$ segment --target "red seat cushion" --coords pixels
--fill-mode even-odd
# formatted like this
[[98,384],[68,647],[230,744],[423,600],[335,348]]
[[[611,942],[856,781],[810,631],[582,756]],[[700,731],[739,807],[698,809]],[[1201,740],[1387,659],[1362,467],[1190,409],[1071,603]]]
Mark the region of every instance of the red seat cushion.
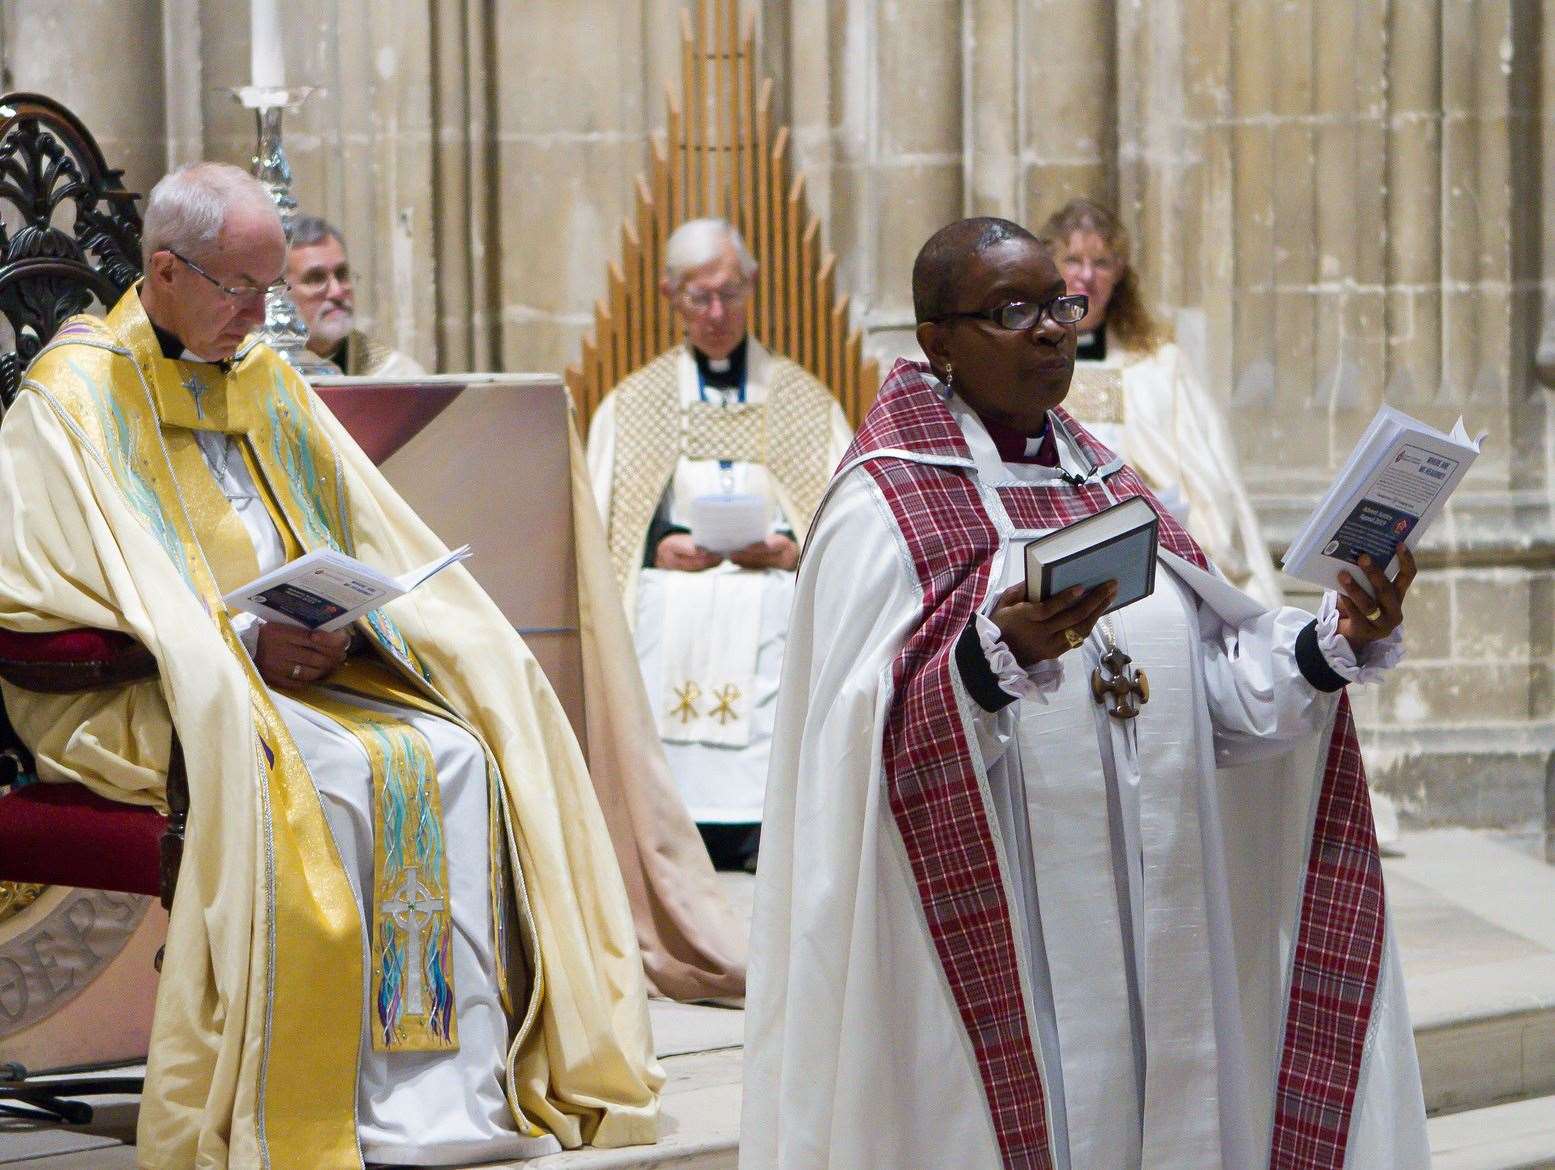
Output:
[[0,659],[23,663],[103,663],[115,660],[125,653],[138,647],[136,640],[121,632],[89,628],[82,628],[43,633],[23,633],[0,628]]
[[22,881],[154,895],[159,894],[159,842],[167,819],[154,809],[107,800],[74,783],[36,783],[0,795],[0,880]]

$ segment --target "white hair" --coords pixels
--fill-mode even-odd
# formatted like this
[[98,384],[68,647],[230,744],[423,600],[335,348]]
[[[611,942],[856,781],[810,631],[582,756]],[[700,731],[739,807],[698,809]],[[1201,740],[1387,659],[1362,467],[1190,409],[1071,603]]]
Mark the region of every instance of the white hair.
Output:
[[152,254],[167,249],[199,262],[214,248],[229,210],[245,201],[279,216],[265,187],[245,170],[227,163],[202,161],[183,165],[158,181],[147,197],[142,228],[142,265],[149,270]]
[[690,271],[718,260],[726,246],[732,246],[737,254],[742,272],[748,280],[757,271],[757,262],[750,252],[737,228],[722,218],[702,218],[684,222],[668,238],[665,248],[665,278],[673,289],[677,289]]

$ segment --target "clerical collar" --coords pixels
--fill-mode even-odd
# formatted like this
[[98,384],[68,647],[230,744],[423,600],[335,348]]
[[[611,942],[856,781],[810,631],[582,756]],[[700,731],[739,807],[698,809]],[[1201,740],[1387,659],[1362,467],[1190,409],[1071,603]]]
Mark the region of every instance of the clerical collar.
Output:
[[1107,349],[1104,322],[1093,331],[1079,335],[1077,340],[1076,361],[1105,361]]
[[1003,462],[1056,467],[1060,462],[1053,428],[1045,417],[1042,431],[1038,435],[1030,436],[979,414],[979,418],[993,440]]
[[732,389],[742,389],[746,380],[748,339],[742,339],[738,346],[724,359],[712,359],[694,346],[691,347],[701,383],[705,387]]
[[231,364],[230,360],[221,360],[209,362],[192,354],[176,335],[160,326],[150,319],[148,314],[147,319],[151,326],[163,356],[171,360],[192,361],[215,365],[224,373],[230,372]]

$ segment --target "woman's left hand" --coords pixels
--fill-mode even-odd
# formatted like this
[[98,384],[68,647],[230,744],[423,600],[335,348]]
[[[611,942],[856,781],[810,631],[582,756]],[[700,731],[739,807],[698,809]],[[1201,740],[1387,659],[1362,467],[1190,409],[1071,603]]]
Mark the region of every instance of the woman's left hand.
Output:
[[1396,578],[1390,581],[1370,557],[1363,555],[1357,565],[1365,573],[1375,599],[1347,571],[1339,574],[1341,591],[1337,602],[1340,615],[1338,631],[1357,651],[1363,645],[1386,638],[1403,622],[1402,605],[1404,597],[1416,575],[1416,561],[1410,550],[1401,543],[1397,549],[1399,568]]

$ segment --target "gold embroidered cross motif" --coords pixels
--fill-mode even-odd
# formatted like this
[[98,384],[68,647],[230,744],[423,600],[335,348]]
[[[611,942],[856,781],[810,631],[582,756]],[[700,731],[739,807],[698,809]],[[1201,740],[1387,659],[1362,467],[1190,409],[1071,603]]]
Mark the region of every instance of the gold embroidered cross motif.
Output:
[[682,686],[673,688],[678,702],[669,713],[671,718],[679,717],[684,725],[700,715],[695,705],[701,696],[700,687],[693,681],[689,681]]
[[209,387],[197,375],[191,374],[183,381],[182,385],[191,395],[194,401],[197,418],[204,419],[203,398],[208,393]]
[[726,685],[719,690],[713,692],[713,698],[718,700],[717,704],[709,713],[710,718],[717,718],[722,726],[731,721],[737,721],[740,717],[732,705],[741,698],[741,693],[738,688],[731,683]]

